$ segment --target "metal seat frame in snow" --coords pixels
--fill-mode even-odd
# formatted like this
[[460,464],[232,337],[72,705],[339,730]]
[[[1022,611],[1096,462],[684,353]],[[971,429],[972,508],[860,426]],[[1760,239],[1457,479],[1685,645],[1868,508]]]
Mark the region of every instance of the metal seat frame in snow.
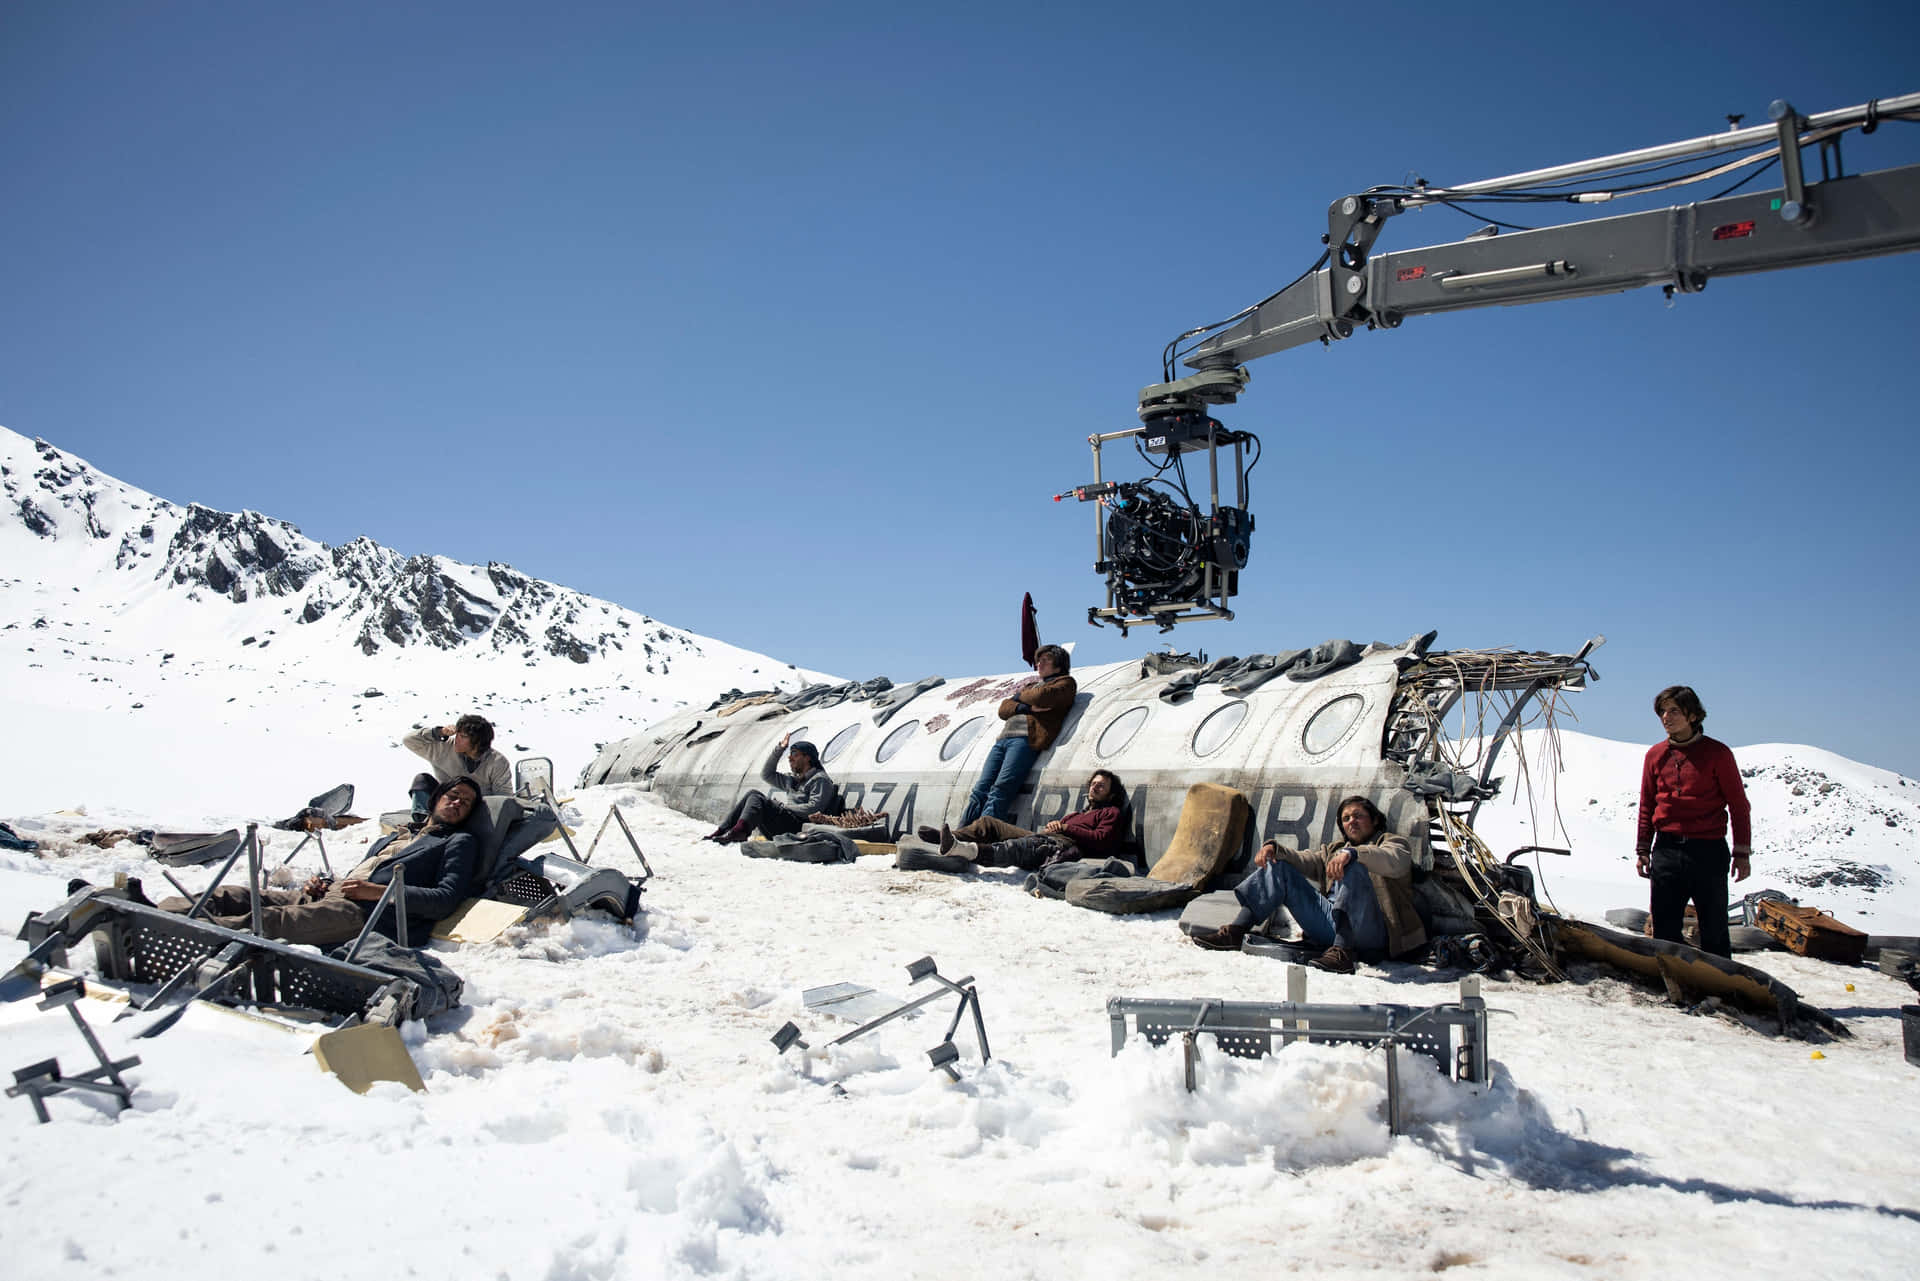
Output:
[[[352,784],[341,784],[309,801],[307,809],[319,811],[319,816],[329,822],[346,814],[352,805],[355,793]],[[280,863],[285,866],[311,842],[318,847],[324,872],[331,877],[333,873],[324,838],[327,827],[308,827],[301,840]]]
[[48,1123],[51,1118],[44,1100],[56,1094],[78,1091],[104,1095],[117,1101],[119,1111],[130,1106],[131,1088],[121,1073],[141,1064],[137,1055],[118,1060],[111,1059],[80,1012],[77,1004],[85,995],[85,980],[73,977],[44,988],[38,1008],[44,1012],[64,1007],[97,1061],[97,1066],[75,1073],[62,1073],[57,1058],[48,1058],[14,1071],[14,1084],[5,1090],[7,1097],[28,1097],[40,1123]]
[[1213,1035],[1219,1050],[1235,1057],[1260,1058],[1293,1043],[1378,1045],[1386,1050],[1389,1130],[1401,1134],[1398,1049],[1404,1047],[1430,1058],[1452,1079],[1483,1084],[1488,1080],[1487,1012],[1477,975],[1462,978],[1460,1002],[1433,1006],[1305,1004],[1305,974],[1297,965],[1288,967],[1289,1002],[1273,1002],[1112,997],[1108,1003],[1112,1053],[1118,1054],[1127,1039],[1130,1018],[1135,1032],[1157,1047],[1176,1035],[1182,1037],[1186,1088],[1190,1093],[1196,1086],[1197,1038],[1203,1034]]
[[[192,917],[130,902],[110,890],[91,888],[80,891],[54,909],[28,917],[18,936],[31,950],[15,973],[37,988],[39,972],[67,965],[67,949],[93,935],[101,977],[118,983],[158,985],[158,990],[140,1008],[147,1011],[164,1006],[177,1012],[196,999],[316,1012],[338,1027],[361,1022],[393,1026],[412,1016],[418,990],[410,980]],[[171,1025],[169,1020],[141,1032],[151,1036]]]

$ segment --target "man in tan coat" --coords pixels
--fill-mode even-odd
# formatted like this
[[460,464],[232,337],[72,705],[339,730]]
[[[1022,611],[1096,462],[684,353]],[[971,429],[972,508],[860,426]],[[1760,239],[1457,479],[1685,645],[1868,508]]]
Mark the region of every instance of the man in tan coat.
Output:
[[1051,746],[1061,730],[1077,694],[1077,682],[1068,674],[1070,659],[1063,647],[1047,644],[1034,651],[1033,664],[1037,677],[1001,703],[998,714],[1003,723],[1001,735],[990,750],[958,826],[974,822],[984,815],[1009,823],[1023,782],[1037,756]]
[[1255,854],[1255,869],[1234,891],[1243,907],[1234,921],[1217,929],[1197,931],[1190,936],[1198,946],[1215,950],[1238,950],[1252,926],[1286,906],[1309,943],[1327,949],[1309,964],[1336,973],[1351,973],[1360,954],[1398,956],[1422,947],[1428,939],[1414,906],[1412,892],[1413,853],[1407,839],[1386,829],[1384,814],[1365,797],[1355,795],[1342,800],[1337,815],[1343,838],[1305,852],[1295,852],[1269,840]]

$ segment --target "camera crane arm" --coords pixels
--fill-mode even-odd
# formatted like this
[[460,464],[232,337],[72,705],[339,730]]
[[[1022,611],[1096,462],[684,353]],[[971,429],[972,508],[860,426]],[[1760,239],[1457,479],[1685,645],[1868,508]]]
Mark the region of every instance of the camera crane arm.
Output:
[[[1698,293],[1714,278],[1920,250],[1920,164],[1838,177],[1838,138],[1850,129],[1872,132],[1883,119],[1920,120],[1920,92],[1805,117],[1781,100],[1769,108],[1772,123],[1454,187],[1391,187],[1343,197],[1329,207],[1326,257],[1286,288],[1224,322],[1188,331],[1168,347],[1167,376],[1176,358],[1195,374],[1140,389],[1140,428],[1091,436],[1096,482],[1058,496],[1098,501],[1096,570],[1106,575],[1106,605],[1089,609],[1089,622],[1128,626],[1234,616],[1226,601],[1236,593],[1253,531],[1241,447],[1257,438],[1222,427],[1208,407],[1234,403],[1249,381],[1246,361],[1316,341],[1329,345],[1362,329],[1395,329],[1409,316],[1603,295],[1656,285],[1671,293]],[[1505,235],[1494,224],[1455,242],[1375,255],[1372,250],[1389,217],[1428,205],[1480,201],[1595,204],[1700,180],[1772,158],[1781,164],[1782,187]],[[1186,453],[1207,450],[1213,503],[1207,512],[1179,486],[1184,505],[1149,487],[1158,480],[1114,484],[1101,479],[1101,445],[1128,437],[1173,468]],[[1686,157],[1765,147],[1775,145],[1708,172],[1633,182]],[[1221,503],[1219,448],[1232,444],[1236,502]],[[1818,146],[1822,181],[1810,182],[1802,165],[1802,147]],[[1578,190],[1574,181],[1602,174],[1629,185]],[[1216,330],[1181,354],[1176,345]]]
[[[1809,184],[1803,177],[1799,148],[1841,130],[1920,112],[1918,93],[1805,118],[1776,101],[1776,123],[1530,173],[1412,194],[1359,194],[1338,199],[1329,207],[1329,261],[1186,354],[1184,364],[1200,371],[1220,370],[1310,342],[1344,340],[1360,327],[1394,329],[1410,316],[1616,293],[1656,284],[1683,294],[1702,291],[1711,278],[1821,264],[1920,249],[1920,164]],[[1761,143],[1777,137],[1785,184],[1779,189],[1510,234],[1468,236],[1460,241],[1373,256],[1371,250],[1388,217],[1419,206],[1507,191],[1572,177]],[[1142,391],[1143,416],[1149,404],[1180,384],[1161,384]]]

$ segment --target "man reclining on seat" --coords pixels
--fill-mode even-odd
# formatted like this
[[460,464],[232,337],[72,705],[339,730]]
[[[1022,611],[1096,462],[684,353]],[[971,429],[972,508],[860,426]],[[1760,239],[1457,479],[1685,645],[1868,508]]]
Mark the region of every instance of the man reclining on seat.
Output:
[[[802,740],[789,746],[790,734],[781,739],[762,768],[762,778],[772,789],[785,792],[789,799],[783,804],[758,789],[751,789],[738,800],[718,827],[702,839],[724,845],[747,841],[757,828],[762,835],[771,837],[798,832],[814,813],[828,812],[837,798],[837,789],[823,768],[813,743]],[[787,752],[791,774],[778,771],[775,767],[783,751]]]
[[1213,950],[1238,950],[1252,926],[1285,905],[1310,945],[1326,949],[1308,964],[1335,973],[1353,973],[1357,956],[1398,956],[1423,946],[1428,941],[1412,899],[1412,850],[1406,838],[1387,830],[1385,817],[1369,799],[1356,795],[1341,801],[1337,814],[1343,838],[1300,854],[1269,840],[1254,856],[1255,870],[1234,889],[1242,908],[1233,921],[1216,929],[1195,931],[1190,937],[1195,944]]
[[1122,781],[1111,770],[1099,769],[1089,777],[1083,809],[1048,823],[1037,833],[993,817],[981,817],[956,829],[924,827],[917,830],[922,841],[938,844],[939,851],[909,848],[900,850],[896,865],[903,870],[971,871],[975,866],[1020,868],[1031,872],[1056,862],[1085,858],[1103,858],[1120,853],[1127,835],[1123,819],[1128,801]]
[[401,745],[427,761],[432,771],[417,773],[409,788],[416,820],[427,816],[436,787],[463,776],[476,783],[482,796],[512,795],[511,767],[505,755],[492,748],[495,732],[491,722],[474,713],[461,716],[453,725],[413,731],[402,737]]
[[[407,890],[409,944],[424,946],[435,924],[466,899],[479,852],[476,837],[462,829],[482,795],[475,781],[463,776],[438,786],[433,795],[431,817],[417,834],[395,833],[375,842],[365,859],[338,882],[315,876],[299,890],[262,890],[262,936],[302,944],[331,945],[356,939],[393,876],[398,860],[409,859],[400,868]],[[249,896],[245,887],[222,886],[209,899],[207,920],[231,930],[251,931]],[[397,936],[394,908],[388,905],[374,929],[390,937]],[[173,896],[156,904],[160,909],[183,914],[191,910],[192,900]]]

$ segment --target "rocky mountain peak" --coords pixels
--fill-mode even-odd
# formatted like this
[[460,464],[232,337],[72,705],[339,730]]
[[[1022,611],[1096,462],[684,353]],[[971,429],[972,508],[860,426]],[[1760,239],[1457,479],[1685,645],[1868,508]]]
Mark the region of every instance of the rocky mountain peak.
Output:
[[75,551],[125,586],[115,592],[132,610],[153,599],[149,586],[213,610],[278,602],[296,625],[331,633],[367,655],[417,646],[449,651],[472,649],[538,661],[550,656],[585,665],[623,655],[645,662],[702,651],[695,638],[630,611],[497,563],[477,567],[430,554],[406,555],[363,536],[332,548],[307,537],[293,524],[255,511],[226,512],[197,503],[178,506],[108,476],[38,438],[31,441],[0,428],[0,537],[13,527],[16,543],[27,549],[60,547],[70,563]]

